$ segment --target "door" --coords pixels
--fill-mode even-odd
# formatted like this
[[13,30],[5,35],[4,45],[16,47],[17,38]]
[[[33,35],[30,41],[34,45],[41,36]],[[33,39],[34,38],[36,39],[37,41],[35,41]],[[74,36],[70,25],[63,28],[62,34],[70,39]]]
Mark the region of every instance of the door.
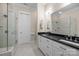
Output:
[[7,7],[6,9],[7,5],[5,2],[4,4],[0,3],[0,53],[8,50],[6,49],[8,48],[7,45]]
[[14,11],[8,11],[8,45],[9,49],[10,47],[15,45],[16,35],[16,15]]
[[18,18],[18,44],[29,43],[31,40],[31,20],[30,13],[22,12],[20,12]]

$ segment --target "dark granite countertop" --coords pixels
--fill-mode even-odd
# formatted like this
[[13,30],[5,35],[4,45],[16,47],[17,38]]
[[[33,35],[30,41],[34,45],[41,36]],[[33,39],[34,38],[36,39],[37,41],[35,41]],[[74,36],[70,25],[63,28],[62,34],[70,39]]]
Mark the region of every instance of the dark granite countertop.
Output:
[[49,39],[57,42],[71,47],[79,50],[79,43],[77,43],[71,42],[66,40],[65,35],[61,35],[57,34],[58,35],[48,32],[40,32],[37,34],[41,36]]

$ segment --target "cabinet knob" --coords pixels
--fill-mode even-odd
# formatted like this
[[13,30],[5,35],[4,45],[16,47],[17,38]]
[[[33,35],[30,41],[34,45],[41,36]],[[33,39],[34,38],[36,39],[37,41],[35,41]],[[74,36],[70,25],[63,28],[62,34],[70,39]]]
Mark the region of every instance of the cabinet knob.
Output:
[[61,48],[65,50],[67,50],[65,48],[61,47],[59,48]]

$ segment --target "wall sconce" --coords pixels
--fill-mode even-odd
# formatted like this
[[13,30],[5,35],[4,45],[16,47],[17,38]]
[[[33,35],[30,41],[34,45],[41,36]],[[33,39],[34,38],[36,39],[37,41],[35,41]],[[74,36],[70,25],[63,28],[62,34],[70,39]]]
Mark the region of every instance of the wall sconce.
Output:
[[43,22],[44,21],[40,20],[40,28],[42,31],[43,27]]
[[47,23],[47,29],[50,29],[49,24],[49,20]]

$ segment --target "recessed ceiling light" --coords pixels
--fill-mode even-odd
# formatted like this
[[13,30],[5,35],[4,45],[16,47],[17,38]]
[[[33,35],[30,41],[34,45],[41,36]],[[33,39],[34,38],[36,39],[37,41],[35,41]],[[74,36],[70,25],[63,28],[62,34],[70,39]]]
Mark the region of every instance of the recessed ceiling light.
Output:
[[60,14],[62,14],[61,10],[59,13]]

